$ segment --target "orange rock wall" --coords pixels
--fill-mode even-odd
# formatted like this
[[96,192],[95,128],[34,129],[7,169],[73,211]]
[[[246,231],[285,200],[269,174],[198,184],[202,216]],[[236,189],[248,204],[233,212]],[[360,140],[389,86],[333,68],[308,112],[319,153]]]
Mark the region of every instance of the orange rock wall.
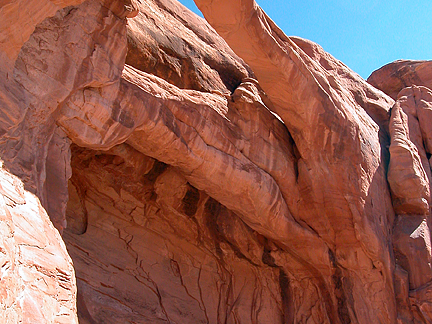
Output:
[[[30,9],[38,13],[33,25],[21,30],[0,22],[0,57],[5,58],[0,68],[0,152],[5,167],[24,181],[23,195],[37,195],[63,239],[74,264],[73,270],[62,241],[43,212],[33,212],[33,226],[45,219],[45,233],[34,231],[37,240],[56,247],[49,250],[56,259],[29,279],[18,270],[8,280],[21,286],[11,292],[17,296],[27,289],[37,289],[34,305],[50,305],[35,313],[29,303],[13,304],[14,296],[0,303],[7,324],[18,318],[33,323],[37,314],[47,322],[72,322],[91,323],[427,323],[431,321],[430,157],[431,153],[429,118],[432,95],[427,83],[427,65],[416,78],[399,72],[397,82],[380,72],[380,91],[310,41],[286,36],[252,0],[195,1],[212,27],[173,0],[121,1],[88,0],[78,3],[36,3]],[[21,242],[7,241],[10,264],[18,268],[22,262],[14,254]],[[0,15],[17,14],[18,2],[11,1],[0,8]],[[385,89],[386,81],[405,85],[397,97]],[[50,290],[39,288],[30,282],[43,282],[45,276],[50,277]],[[36,258],[45,255],[42,247],[31,255]],[[77,290],[75,311],[75,270]]]

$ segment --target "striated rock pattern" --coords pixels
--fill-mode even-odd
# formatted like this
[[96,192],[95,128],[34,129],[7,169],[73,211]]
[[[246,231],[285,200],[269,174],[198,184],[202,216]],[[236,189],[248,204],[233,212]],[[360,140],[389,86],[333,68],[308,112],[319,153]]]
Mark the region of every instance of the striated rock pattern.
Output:
[[[1,5],[0,18],[28,5],[37,17],[21,31],[4,21],[0,22],[0,154],[6,168],[24,181],[26,191],[16,183],[4,191],[6,215],[20,226],[27,225],[23,233],[5,226],[4,253],[10,270],[0,286],[6,297],[0,301],[2,322],[50,323],[104,323],[430,323],[432,318],[432,283],[430,226],[432,129],[430,125],[432,96],[426,79],[432,69],[416,69],[419,78],[398,76],[399,83],[383,72],[373,87],[313,42],[285,35],[253,0],[196,0],[209,24],[172,0],[123,1],[119,0],[52,1],[23,4],[17,0]],[[37,206],[36,194],[62,237],[53,229],[41,207],[31,209],[25,218],[14,209],[31,200]],[[73,269],[64,248],[63,240],[73,261]],[[26,254],[15,252],[24,248],[32,261],[26,261]],[[31,268],[31,276],[21,269]],[[24,20],[14,20],[15,27]]]
[[21,181],[0,167],[0,323],[78,323],[75,304],[76,294],[75,274],[72,262],[57,230],[55,229],[37,197],[25,190]]
[[[300,194],[300,198],[288,206],[295,219],[311,228],[327,249],[328,259],[320,262],[296,251],[297,261],[304,266],[297,270],[311,285],[319,288],[308,292],[316,298],[310,298],[302,304],[309,303],[307,307],[292,307],[294,322],[306,323],[310,315],[310,309],[326,314],[314,322],[331,323],[347,323],[353,321],[380,323],[395,323],[397,315],[396,305],[392,303],[394,292],[392,274],[390,236],[394,217],[387,188],[381,144],[380,129],[386,131],[381,118],[391,108],[392,100],[374,90],[363,81],[351,73],[342,65],[327,55],[321,55],[317,46],[311,54],[310,47],[285,36],[253,1],[196,1],[205,17],[251,67],[274,105],[275,112],[282,118],[298,150],[296,187]],[[350,86],[343,86],[357,78],[356,87],[362,89],[362,98],[350,91]],[[293,293],[294,302],[302,299],[302,291]],[[227,10],[227,6],[235,8],[230,14],[222,15]],[[289,283],[295,285],[295,279]]]
[[251,71],[232,51],[227,45],[206,22],[175,1],[159,0],[161,1],[145,1],[139,6],[140,12],[137,17],[128,21],[128,49],[126,63],[142,71],[156,75],[183,89],[190,89],[207,92],[219,91],[225,94],[231,94],[244,78],[251,76]]

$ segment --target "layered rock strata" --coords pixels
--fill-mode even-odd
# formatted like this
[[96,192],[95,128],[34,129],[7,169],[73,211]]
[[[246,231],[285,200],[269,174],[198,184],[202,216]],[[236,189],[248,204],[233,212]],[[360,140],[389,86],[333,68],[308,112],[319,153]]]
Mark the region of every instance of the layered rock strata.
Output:
[[[54,12],[40,6],[32,9],[41,16],[23,33],[1,27],[2,35],[17,32],[9,47],[4,40],[0,49],[11,65],[3,65],[0,80],[1,130],[0,151],[6,167],[23,180],[27,189],[36,194],[65,241],[75,267],[78,289],[77,302],[79,323],[427,323],[431,320],[430,157],[429,111],[432,104],[430,89],[411,84],[393,99],[366,82],[311,41],[284,35],[253,0],[195,1],[212,27],[173,0],[123,1],[89,0]],[[68,299],[57,298],[67,306],[62,322],[74,322],[74,281],[59,235],[48,238],[60,247],[53,255],[61,255],[66,262],[56,267],[68,275]],[[12,311],[29,323],[28,306]],[[0,11],[4,15],[17,3],[11,2]]]

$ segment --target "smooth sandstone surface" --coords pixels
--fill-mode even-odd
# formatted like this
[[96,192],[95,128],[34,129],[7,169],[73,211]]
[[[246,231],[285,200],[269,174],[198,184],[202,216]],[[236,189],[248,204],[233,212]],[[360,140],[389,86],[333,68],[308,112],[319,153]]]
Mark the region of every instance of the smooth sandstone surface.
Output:
[[[42,275],[50,276],[49,292],[35,285],[20,271],[12,273],[13,296],[1,301],[1,314],[7,323],[40,321],[58,323],[121,323],[429,323],[432,316],[431,282],[430,191],[431,119],[432,94],[426,83],[412,82],[396,96],[376,89],[311,41],[285,35],[253,0],[196,0],[209,24],[173,0],[122,1],[118,0],[90,0],[77,2],[60,2],[47,11],[44,1],[27,3],[37,17],[22,30],[0,23],[1,46],[0,89],[0,154],[6,168],[23,180],[25,188],[13,184],[37,204],[36,195],[62,237],[58,235],[41,207],[28,212],[27,223],[34,227],[44,220],[48,235],[36,230],[21,235],[50,245],[52,261]],[[27,289],[39,291],[32,304],[10,302]],[[10,265],[16,268],[24,264],[14,253],[21,243],[8,240]],[[0,7],[0,15],[4,15],[26,5],[11,0]],[[45,257],[43,248],[27,252],[35,260]],[[394,83],[393,78],[382,76],[382,85]],[[31,280],[42,283],[41,273],[35,272]],[[427,65],[421,75],[429,75]],[[25,222],[17,217],[17,227]],[[56,276],[54,269],[65,275]]]
[[[294,217],[304,222],[322,237],[328,247],[333,258],[333,272],[331,276],[313,263],[309,266],[318,270],[323,282],[325,293],[332,297],[327,300],[321,299],[330,323],[346,322],[356,314],[362,314],[357,320],[362,322],[393,323],[397,316],[396,305],[391,303],[393,293],[393,281],[387,281],[390,275],[390,247],[383,238],[389,234],[386,228],[392,224],[394,217],[388,206],[390,195],[385,193],[385,174],[381,153],[379,128],[376,122],[381,122],[378,114],[367,103],[381,101],[380,109],[389,110],[393,101],[384,95],[377,93],[358,77],[357,87],[363,90],[363,96],[361,100],[344,84],[356,78],[355,74],[329,56],[321,56],[318,49],[312,55],[309,47],[304,51],[293,40],[285,36],[253,1],[196,1],[206,18],[227,41],[230,46],[251,66],[264,90],[274,104],[274,110],[283,120],[299,152],[297,185],[305,197]],[[306,315],[300,307],[294,321],[301,321]],[[360,268],[363,275],[357,275]],[[379,199],[374,195],[383,195]]]
[[406,87],[409,87],[414,85],[432,88],[432,74],[431,70],[432,66],[432,61],[423,61],[399,60],[388,64],[377,70],[372,73],[367,80],[373,86],[381,90],[396,100],[400,91]]

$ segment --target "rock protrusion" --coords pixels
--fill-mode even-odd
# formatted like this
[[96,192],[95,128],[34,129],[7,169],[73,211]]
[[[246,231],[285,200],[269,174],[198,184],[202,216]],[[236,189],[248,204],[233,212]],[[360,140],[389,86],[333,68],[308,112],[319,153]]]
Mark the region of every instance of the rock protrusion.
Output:
[[370,84],[384,92],[395,100],[398,98],[399,92],[403,89],[414,85],[427,87],[431,89],[432,87],[432,61],[399,60],[388,64],[373,72],[367,80]]

